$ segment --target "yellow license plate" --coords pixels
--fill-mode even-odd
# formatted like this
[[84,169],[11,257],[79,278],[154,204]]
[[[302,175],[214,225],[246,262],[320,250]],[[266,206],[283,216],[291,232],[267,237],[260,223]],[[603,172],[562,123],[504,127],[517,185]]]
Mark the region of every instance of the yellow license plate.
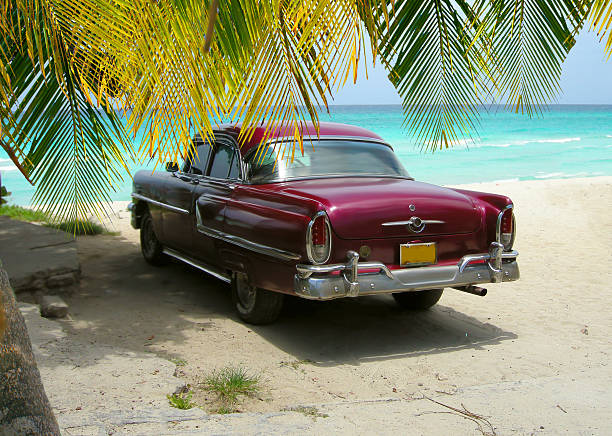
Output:
[[437,261],[437,256],[436,243],[430,243],[400,244],[400,265],[407,266],[413,266],[435,264]]

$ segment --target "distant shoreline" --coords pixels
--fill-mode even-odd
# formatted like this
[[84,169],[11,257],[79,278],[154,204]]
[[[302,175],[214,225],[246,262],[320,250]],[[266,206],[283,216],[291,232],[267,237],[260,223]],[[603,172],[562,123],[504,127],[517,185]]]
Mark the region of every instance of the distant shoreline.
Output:
[[[568,184],[612,184],[612,175],[597,175],[599,176],[583,177],[549,178],[532,180],[526,180],[508,179],[480,182],[474,182],[455,184],[441,184],[440,186],[451,188],[458,188],[504,194],[504,192],[498,189],[507,186],[511,186],[522,185],[520,186],[535,185],[533,187]],[[124,210],[132,198],[128,195],[120,199],[111,200],[111,209],[115,211]],[[13,205],[31,208],[32,204],[15,203],[11,201],[11,197],[4,197],[9,201],[6,205]],[[421,180],[417,179],[417,181],[428,183],[426,180]]]

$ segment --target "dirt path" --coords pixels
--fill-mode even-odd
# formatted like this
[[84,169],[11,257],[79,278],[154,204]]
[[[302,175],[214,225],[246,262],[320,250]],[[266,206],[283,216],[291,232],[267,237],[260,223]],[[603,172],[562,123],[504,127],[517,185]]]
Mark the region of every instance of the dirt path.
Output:
[[[482,185],[477,188],[510,195],[515,202],[518,227],[517,243],[522,279],[515,283],[488,286],[489,294],[483,298],[447,289],[438,306],[424,313],[401,313],[390,297],[373,297],[318,303],[295,299],[290,301],[278,323],[260,328],[241,323],[233,313],[228,286],[194,269],[175,263],[157,269],[146,264],[139,253],[138,233],[129,227],[129,214],[122,211],[115,225],[123,235],[82,238],[77,242],[83,275],[80,291],[69,299],[72,320],[61,323],[68,335],[76,335],[103,356],[116,348],[139,353],[152,353],[179,363],[177,375],[197,389],[193,400],[211,410],[211,396],[196,386],[212,369],[238,364],[261,376],[264,388],[258,396],[243,403],[240,409],[251,412],[272,412],[294,405],[385,399],[407,400],[425,395],[454,394],[458,389],[577,374],[577,369],[597,371],[603,379],[612,379],[610,365],[612,313],[607,307],[612,295],[611,284],[612,222],[608,206],[612,203],[612,178],[597,179],[514,183],[502,186]],[[534,397],[524,404],[534,404]]]

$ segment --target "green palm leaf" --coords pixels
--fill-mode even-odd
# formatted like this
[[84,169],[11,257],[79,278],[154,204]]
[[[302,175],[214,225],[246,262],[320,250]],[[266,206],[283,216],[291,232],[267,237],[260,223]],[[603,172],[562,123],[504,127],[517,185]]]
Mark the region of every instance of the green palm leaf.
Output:
[[542,106],[554,100],[560,91],[559,84],[562,63],[575,43],[574,35],[582,26],[588,11],[588,3],[580,0],[495,0],[483,2],[479,5],[487,12],[482,24],[484,36],[489,39],[493,52],[491,69],[494,73],[494,84],[498,100],[503,101],[514,111],[531,115],[540,111]]
[[381,39],[380,54],[383,61],[390,69],[389,77],[403,99],[407,126],[427,150],[446,147],[470,135],[475,130],[478,116],[477,106],[482,103],[487,90],[486,81],[488,74],[484,57],[479,50],[473,49],[475,14],[467,3],[433,0],[418,2],[406,0],[395,2],[390,10],[384,13],[390,17],[390,27],[381,27]]
[[119,168],[126,167],[122,152],[128,150],[125,135],[113,112],[102,112],[94,107],[87,96],[75,83],[75,77],[68,63],[68,55],[63,44],[50,49],[51,40],[41,41],[34,37],[28,43],[27,27],[22,24],[27,20],[15,7],[11,11],[14,25],[10,37],[0,41],[5,84],[6,97],[0,106],[0,116],[2,120],[2,135],[0,143],[18,162],[23,170],[38,187],[33,202],[59,220],[71,219],[75,220],[95,215],[104,210],[103,202],[110,200],[110,193],[121,179]]
[[595,0],[593,3],[591,13],[591,28],[595,30],[600,37],[600,40],[605,40],[605,51],[609,59],[612,54],[612,1],[606,0]]

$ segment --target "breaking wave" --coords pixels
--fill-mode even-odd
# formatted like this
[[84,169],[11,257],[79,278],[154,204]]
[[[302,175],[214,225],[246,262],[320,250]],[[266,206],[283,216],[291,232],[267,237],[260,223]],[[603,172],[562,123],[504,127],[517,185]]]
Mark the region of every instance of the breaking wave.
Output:
[[544,139],[532,141],[527,141],[526,143],[532,142],[539,143],[561,143],[574,142],[581,141],[581,137],[569,137],[571,138]]
[[599,171],[597,172],[579,172],[573,173],[557,172],[542,174],[535,175],[534,178],[539,179],[567,178],[585,177],[594,176],[600,176],[605,174]]
[[567,137],[565,138],[549,138],[539,139],[521,140],[509,142],[497,143],[489,143],[485,142],[474,144],[468,145],[471,147],[478,148],[487,147],[491,147],[502,148],[514,146],[523,146],[528,144],[545,143],[561,143],[576,142],[581,141],[581,137]]

